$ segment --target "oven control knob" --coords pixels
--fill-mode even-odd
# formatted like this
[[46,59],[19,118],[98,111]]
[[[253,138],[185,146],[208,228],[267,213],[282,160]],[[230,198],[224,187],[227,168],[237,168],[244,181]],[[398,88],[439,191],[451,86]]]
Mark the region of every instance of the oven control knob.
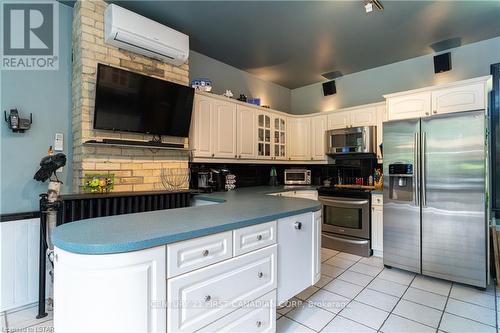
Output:
[[300,230],[302,229],[302,223],[297,221],[294,226],[295,226],[295,229]]

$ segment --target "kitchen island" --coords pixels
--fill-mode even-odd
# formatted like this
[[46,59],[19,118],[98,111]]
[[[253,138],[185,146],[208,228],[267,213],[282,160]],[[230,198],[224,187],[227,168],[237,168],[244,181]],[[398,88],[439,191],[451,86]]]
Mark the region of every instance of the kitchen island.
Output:
[[98,218],[70,223],[57,227],[54,233],[55,263],[54,296],[55,300],[54,323],[56,332],[166,332],[225,331],[244,330],[258,332],[273,332],[275,328],[275,307],[316,282],[320,276],[321,205],[315,200],[265,195],[286,190],[282,188],[255,187],[197,196],[193,207]]

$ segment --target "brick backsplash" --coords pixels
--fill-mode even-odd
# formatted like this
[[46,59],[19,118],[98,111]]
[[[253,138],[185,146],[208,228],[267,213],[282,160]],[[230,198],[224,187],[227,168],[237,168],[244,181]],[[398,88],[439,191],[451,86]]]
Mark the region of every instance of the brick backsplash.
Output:
[[[82,179],[86,173],[111,173],[115,175],[115,182],[114,191],[131,191],[158,190],[163,189],[160,177],[162,168],[188,168],[189,152],[168,150],[133,148],[108,147],[84,146],[83,142],[94,139],[111,138],[118,138],[132,140],[150,140],[151,136],[147,135],[94,130],[93,125],[97,63],[101,63],[185,85],[189,84],[189,67],[187,63],[178,67],[119,49],[104,43],[104,11],[107,4],[101,0],[80,0],[75,3],[72,27],[73,54],[72,97],[73,107],[72,112],[74,192],[82,192]],[[188,144],[186,138],[166,137],[162,141]],[[184,187],[188,186],[187,182]]]

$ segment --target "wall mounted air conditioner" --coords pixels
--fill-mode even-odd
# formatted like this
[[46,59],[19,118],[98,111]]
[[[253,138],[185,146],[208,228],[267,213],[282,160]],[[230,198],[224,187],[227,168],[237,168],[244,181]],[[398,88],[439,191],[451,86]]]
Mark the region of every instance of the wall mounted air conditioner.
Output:
[[105,42],[125,50],[134,52],[140,54],[179,66],[187,61],[189,54],[189,37],[186,35],[145,17],[113,4],[109,4],[105,11]]

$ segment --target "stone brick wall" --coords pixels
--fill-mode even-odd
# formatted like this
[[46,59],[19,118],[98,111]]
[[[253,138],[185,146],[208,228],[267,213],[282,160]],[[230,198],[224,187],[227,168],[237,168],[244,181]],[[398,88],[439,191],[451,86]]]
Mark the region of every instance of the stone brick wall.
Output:
[[[107,147],[98,147],[84,144],[84,142],[92,139],[113,138],[133,140],[150,140],[152,136],[137,134],[131,134],[94,130],[93,125],[97,63],[101,63],[185,85],[189,84],[189,67],[187,63],[178,67],[122,50],[104,43],[104,11],[107,4],[101,0],[81,0],[76,2],[74,9],[72,33],[73,45],[72,99],[73,105],[72,115],[74,188],[74,192],[82,192],[82,179],[86,173],[111,173],[115,175],[115,182],[114,191],[139,191],[164,189],[161,184],[160,176],[163,168],[180,168],[184,169],[188,167],[189,153],[181,151],[133,148]],[[187,138],[164,137],[163,142],[183,143],[187,147]]]

